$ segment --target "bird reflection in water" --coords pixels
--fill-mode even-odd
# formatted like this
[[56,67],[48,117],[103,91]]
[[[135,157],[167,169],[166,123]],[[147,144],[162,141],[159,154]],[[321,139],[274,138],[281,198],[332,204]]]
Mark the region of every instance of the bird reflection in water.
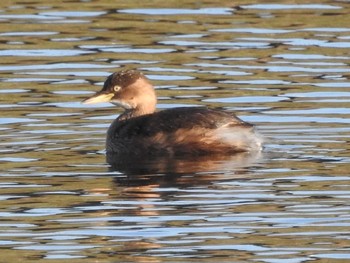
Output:
[[124,176],[116,176],[116,182],[120,185],[124,185],[129,186],[133,185],[138,186],[153,184],[160,186],[181,185],[183,186],[196,184],[207,183],[211,180],[225,180],[225,174],[232,174],[237,177],[244,176],[248,171],[250,166],[257,165],[262,159],[262,152],[252,152],[250,153],[244,152],[226,156],[219,155],[187,156],[184,158],[179,157],[175,158],[170,158],[166,156],[148,156],[135,160],[129,157],[124,159],[111,153],[107,154],[107,161],[110,165],[110,170],[121,172]]
[[[113,177],[112,186],[109,196],[113,203],[117,202],[119,207],[115,210],[107,211],[113,215],[131,218],[137,218],[142,221],[136,221],[135,229],[147,229],[165,236],[169,235],[163,230],[169,222],[162,219],[174,216],[203,214],[203,200],[195,194],[191,195],[193,188],[198,193],[207,193],[208,187],[214,186],[219,182],[231,181],[235,179],[249,178],[251,174],[250,168],[259,164],[262,158],[259,152],[252,153],[240,153],[230,156],[199,156],[188,158],[171,158],[163,157],[143,158],[136,160],[127,158],[123,159],[117,158],[112,154],[107,154],[107,161],[111,164],[110,169],[119,173]],[[168,247],[155,238],[143,237],[140,232],[140,238],[124,242],[119,251],[135,252],[136,256],[145,253],[147,258],[149,250],[160,249]],[[175,227],[188,227],[189,221],[185,220]],[[119,227],[120,222],[110,222],[109,225]],[[134,259],[134,262],[145,262],[145,258],[140,259]],[[198,253],[207,253],[211,252],[195,252]]]

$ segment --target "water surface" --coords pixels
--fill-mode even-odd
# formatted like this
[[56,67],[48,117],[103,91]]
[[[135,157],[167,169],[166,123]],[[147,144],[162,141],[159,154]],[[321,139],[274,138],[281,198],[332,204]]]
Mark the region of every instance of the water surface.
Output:
[[[0,161],[1,165],[0,188],[1,209],[0,214],[0,247],[8,262],[233,262],[346,262],[350,260],[349,241],[350,96],[349,65],[350,30],[349,5],[344,1],[299,1],[297,5],[286,1],[274,3],[189,1],[152,1],[141,6],[132,2],[114,2],[102,0],[58,3],[47,1],[15,3],[7,0],[0,3],[0,109]],[[80,101],[97,91],[110,72],[126,68],[139,68],[155,83],[159,97],[159,109],[183,106],[207,106],[234,112],[247,121],[255,123],[266,140],[266,148],[263,154],[180,160],[160,160],[156,162],[108,165],[104,151],[105,133],[110,123],[121,111],[109,104],[83,105]]]

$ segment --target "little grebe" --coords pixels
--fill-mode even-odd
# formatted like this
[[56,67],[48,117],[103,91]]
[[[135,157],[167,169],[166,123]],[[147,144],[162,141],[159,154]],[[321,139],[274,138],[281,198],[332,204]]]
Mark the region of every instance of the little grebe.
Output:
[[82,102],[87,103],[110,102],[121,107],[126,110],[112,123],[107,132],[106,151],[120,156],[173,156],[215,154],[231,154],[241,152],[259,151],[261,147],[261,138],[255,131],[253,125],[243,121],[233,114],[217,110],[197,107],[185,107],[169,109],[156,112],[157,97],[153,86],[143,74],[136,70],[127,70],[114,73],[107,78],[101,91]]

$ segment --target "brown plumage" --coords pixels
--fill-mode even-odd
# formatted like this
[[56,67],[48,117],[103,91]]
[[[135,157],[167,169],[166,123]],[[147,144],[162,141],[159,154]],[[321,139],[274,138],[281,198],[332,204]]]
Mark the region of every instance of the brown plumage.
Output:
[[122,107],[126,110],[112,123],[108,131],[106,145],[107,152],[122,156],[157,156],[161,155],[172,156],[216,154],[230,154],[241,152],[258,151],[261,147],[261,139],[256,133],[252,125],[241,120],[233,114],[217,110],[195,107],[188,107],[176,108],[155,112],[157,99],[153,86],[143,74],[135,70],[129,70],[112,74],[107,78],[101,91],[84,101],[85,103],[110,102]]

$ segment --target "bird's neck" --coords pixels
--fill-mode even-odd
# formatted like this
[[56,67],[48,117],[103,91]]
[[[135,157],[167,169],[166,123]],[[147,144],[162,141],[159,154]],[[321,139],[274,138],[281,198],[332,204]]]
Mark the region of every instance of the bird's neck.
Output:
[[141,105],[137,107],[130,109],[126,109],[118,118],[119,121],[127,120],[133,118],[154,113],[156,109],[156,106],[154,105]]

